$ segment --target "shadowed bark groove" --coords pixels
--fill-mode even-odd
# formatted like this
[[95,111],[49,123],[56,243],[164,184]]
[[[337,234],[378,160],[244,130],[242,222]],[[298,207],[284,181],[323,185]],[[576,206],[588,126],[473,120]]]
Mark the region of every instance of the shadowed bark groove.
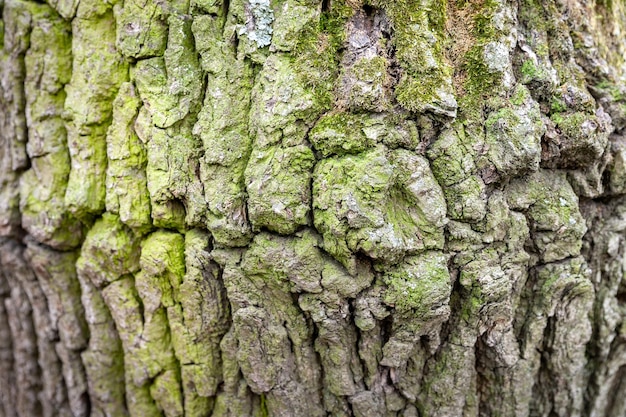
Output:
[[220,417],[267,416],[424,417],[473,416],[614,417],[626,414],[626,110],[626,4],[622,1],[384,0],[0,0],[0,417]]

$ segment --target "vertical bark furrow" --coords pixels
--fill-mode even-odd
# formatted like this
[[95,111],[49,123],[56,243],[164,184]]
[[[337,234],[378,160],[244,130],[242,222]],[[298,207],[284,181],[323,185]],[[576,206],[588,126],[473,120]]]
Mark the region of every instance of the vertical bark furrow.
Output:
[[90,416],[117,416],[124,417],[128,416],[125,393],[124,365],[125,361],[121,342],[112,317],[100,291],[93,283],[79,260],[77,264],[77,274],[81,289],[81,298],[85,313],[85,317],[89,330],[89,341],[86,349],[81,356],[85,368],[91,412]]
[[230,326],[230,310],[219,266],[210,258],[210,235],[204,231],[196,229],[187,232],[185,239],[185,274],[180,284],[176,298],[177,305],[167,310],[172,334],[172,342],[176,356],[180,364],[182,385],[186,415],[193,416],[206,415],[212,408],[214,399],[223,381],[222,362],[220,352],[220,341]]
[[26,294],[32,310],[32,319],[36,334],[36,342],[38,357],[38,361],[41,371],[42,390],[39,396],[44,416],[64,415],[71,416],[67,395],[67,389],[62,372],[62,363],[56,352],[55,346],[59,338],[58,330],[48,307],[48,301],[40,283],[24,256],[25,248],[13,240],[3,241],[0,261],[3,266],[20,284]]
[[[11,336],[13,351],[13,367],[15,378],[13,382],[15,387],[14,406],[18,416],[42,416],[42,402],[40,398],[42,388],[41,373],[37,351],[37,336],[33,320],[33,312],[28,298],[12,267],[2,262],[3,275],[10,290],[9,297],[4,299]],[[11,395],[11,391],[7,392]]]
[[0,179],[0,213],[0,231],[3,236],[10,236],[19,233],[21,215],[19,207],[19,175],[16,171],[28,166],[28,162],[21,164],[18,156],[18,163],[14,164],[14,149],[19,149],[26,157],[25,148],[25,143],[27,139],[26,122],[24,112],[24,54],[28,47],[28,40],[30,28],[30,14],[24,10],[24,4],[20,2],[11,2],[5,5],[3,1],[2,8],[2,29],[1,76],[0,88],[2,93],[0,120],[2,131],[0,138],[2,146],[1,162],[3,167]]
[[[591,232],[584,248],[585,257],[592,260],[591,266],[598,273],[592,280],[596,293],[594,304],[594,323],[592,340],[588,347],[589,362],[587,366],[590,374],[587,396],[592,399],[586,406],[588,416],[617,416],[624,408],[617,399],[622,395],[618,394],[621,389],[621,370],[626,360],[625,341],[623,336],[624,322],[623,317],[624,305],[620,295],[623,291],[623,271],[624,241],[623,232],[626,226],[623,220],[624,206],[623,196],[615,199],[608,207],[591,201],[583,206],[590,225]],[[610,405],[615,402],[616,406],[613,410]]]
[[77,257],[76,253],[70,252],[60,253],[30,241],[25,251],[25,259],[33,270],[46,297],[50,317],[52,326],[58,334],[60,342],[56,343],[56,352],[61,362],[70,408],[75,416],[87,416],[89,404],[87,394],[87,384],[84,367],[79,355],[87,346],[88,335],[84,309],[81,300],[81,293],[80,286],[76,273],[75,265]]
[[200,161],[200,176],[204,187],[206,203],[206,227],[219,245],[244,246],[251,240],[251,232],[247,217],[245,198],[244,173],[251,149],[251,138],[248,132],[248,115],[250,106],[251,88],[254,81],[254,71],[252,65],[239,56],[236,45],[237,39],[232,23],[226,22],[227,16],[215,16],[202,14],[194,17],[192,28],[202,70],[207,73],[207,83],[204,102],[193,130],[194,135],[201,139],[204,153]]
[[10,158],[10,164],[7,169],[14,171],[28,167],[28,158],[26,154],[26,144],[28,137],[28,133],[25,109],[26,100],[24,82],[26,74],[25,73],[24,56],[30,45],[31,26],[36,14],[46,8],[27,1],[14,0],[9,2],[3,7],[4,25],[3,47],[4,55],[2,82],[4,91],[3,100],[5,116],[5,124],[3,134],[7,141],[7,147]]
[[143,330],[132,336],[138,340],[136,354],[138,360],[131,372],[135,384],[139,386],[148,385],[152,396],[157,406],[168,416],[182,416],[184,411],[180,377],[180,365],[174,353],[174,340],[179,335],[173,334],[169,323],[176,324],[176,311],[180,308],[177,302],[181,282],[185,273],[184,240],[183,235],[168,231],[157,231],[150,235],[143,241],[140,261],[141,271],[135,274],[135,287],[141,303],[143,316]]
[[72,21],[72,77],[66,88],[67,97],[65,101],[66,125],[68,136],[68,146],[71,159],[71,167],[64,202],[76,217],[87,219],[91,216],[100,214],[105,208],[107,154],[106,149],[106,132],[111,121],[112,103],[120,86],[128,78],[128,64],[115,48],[116,30],[114,14],[109,5],[104,3],[87,1],[79,4],[76,17]]
[[[150,387],[148,383],[152,382],[143,371],[145,367],[140,356],[142,352],[147,352],[141,338],[144,330],[141,302],[134,284],[133,276],[126,276],[107,286],[102,292],[105,301],[115,322],[124,351],[123,359],[124,363],[126,399],[128,410],[131,416],[158,416],[162,415],[150,394]],[[166,359],[172,359],[167,356],[167,352],[164,352]],[[161,364],[156,363],[157,367]]]
[[122,222],[131,228],[141,233],[150,230],[152,226],[150,200],[148,189],[146,171],[147,158],[146,153],[146,145],[138,136],[133,127],[141,105],[136,89],[132,83],[127,82],[121,85],[117,96],[113,103],[112,122],[107,133],[107,148],[106,207],[108,212],[118,214]]
[[[89,348],[85,354],[87,373],[93,375],[113,378],[118,385],[108,397],[106,389],[110,387],[106,378],[103,382],[91,381],[89,390],[97,392],[95,410],[114,410],[126,414],[126,406],[131,415],[159,415],[146,387],[136,387],[131,372],[140,370],[135,353],[143,326],[143,320],[140,302],[135,290],[133,274],[139,270],[140,240],[116,215],[106,214],[96,222],[87,235],[77,262],[77,270],[83,293],[83,301],[89,320],[91,335]],[[125,395],[126,405],[120,396]],[[110,364],[115,365],[113,369],[109,368]],[[96,361],[104,359],[103,364]]]
[[[201,146],[192,131],[203,97],[203,78],[192,32],[192,21],[189,15],[189,2],[172,3],[160,6],[167,17],[167,43],[161,56],[139,60],[134,67],[133,80],[143,104],[135,125],[136,132],[146,145],[147,155],[146,175],[154,226],[182,230],[188,227],[203,227],[206,221],[204,191],[203,186],[198,175]],[[148,28],[140,27],[137,32],[141,33],[152,28],[151,24]]]
[[17,394],[16,377],[14,365],[13,344],[11,329],[9,322],[9,317],[6,305],[10,298],[11,294],[11,289],[3,274],[0,274],[0,386],[4,387],[0,392],[0,414],[4,417],[13,416],[17,415],[16,405],[17,401]]
[[66,94],[64,87],[70,81],[72,60],[71,48],[72,36],[71,26],[50,8],[42,5],[37,14],[33,14],[32,29],[30,36],[30,47],[25,58],[26,77],[25,81],[26,97],[26,111],[29,134],[27,148],[31,168],[20,177],[20,210],[22,214],[22,226],[37,241],[61,250],[73,249],[79,246],[83,236],[83,225],[70,213],[64,201],[70,169],[70,156],[68,152],[67,135],[63,117]]

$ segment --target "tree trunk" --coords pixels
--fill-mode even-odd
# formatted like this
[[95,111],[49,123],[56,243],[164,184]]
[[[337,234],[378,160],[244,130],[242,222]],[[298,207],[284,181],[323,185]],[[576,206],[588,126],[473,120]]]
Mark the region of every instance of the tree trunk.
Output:
[[568,416],[626,416],[626,41],[626,2],[607,0],[49,0],[0,0],[3,49],[0,53],[0,417],[81,416],[285,416]]

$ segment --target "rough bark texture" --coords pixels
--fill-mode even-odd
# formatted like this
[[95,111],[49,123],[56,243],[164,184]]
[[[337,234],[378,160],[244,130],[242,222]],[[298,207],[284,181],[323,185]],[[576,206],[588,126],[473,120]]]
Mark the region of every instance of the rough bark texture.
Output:
[[0,417],[305,416],[569,416],[604,417],[626,415],[626,47],[626,3],[616,0],[59,0],[0,0],[0,164]]

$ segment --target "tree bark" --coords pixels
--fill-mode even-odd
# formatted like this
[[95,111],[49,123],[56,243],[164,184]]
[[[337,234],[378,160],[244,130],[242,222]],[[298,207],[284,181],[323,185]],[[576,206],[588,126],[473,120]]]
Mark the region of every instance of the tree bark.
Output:
[[626,416],[626,48],[626,2],[606,0],[176,0],[0,0],[0,143],[0,417],[209,416],[546,416]]

